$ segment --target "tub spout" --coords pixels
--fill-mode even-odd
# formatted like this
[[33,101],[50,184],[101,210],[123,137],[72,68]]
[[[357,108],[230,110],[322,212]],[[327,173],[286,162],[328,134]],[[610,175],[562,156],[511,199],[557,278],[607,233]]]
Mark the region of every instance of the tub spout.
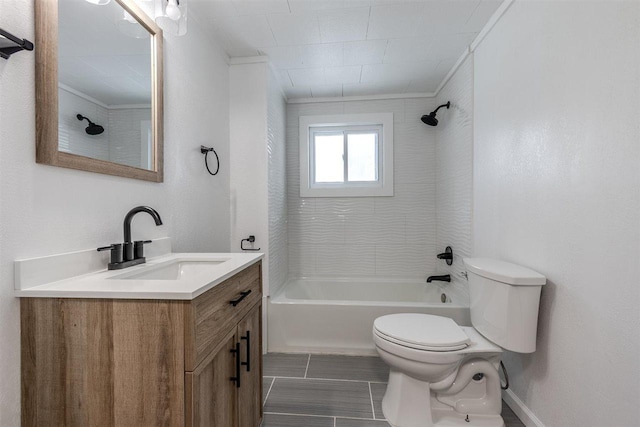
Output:
[[447,275],[431,276],[428,277],[426,281],[428,283],[430,283],[435,280],[438,281],[452,282],[451,281],[451,277],[448,273]]

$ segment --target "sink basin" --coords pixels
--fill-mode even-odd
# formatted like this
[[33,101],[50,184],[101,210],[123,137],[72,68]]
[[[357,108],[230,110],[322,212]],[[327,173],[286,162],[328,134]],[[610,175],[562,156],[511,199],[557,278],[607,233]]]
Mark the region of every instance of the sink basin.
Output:
[[157,265],[150,265],[138,271],[127,273],[112,277],[111,279],[150,280],[177,280],[198,275],[208,270],[212,267],[228,261],[228,259],[212,260],[178,260],[180,259]]

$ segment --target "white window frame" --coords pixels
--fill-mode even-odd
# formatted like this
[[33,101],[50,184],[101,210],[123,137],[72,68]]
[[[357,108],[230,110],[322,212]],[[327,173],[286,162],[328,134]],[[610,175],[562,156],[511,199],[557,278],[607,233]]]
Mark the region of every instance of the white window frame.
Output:
[[[356,197],[393,196],[393,113],[374,113],[372,114],[353,114],[310,116],[299,116],[300,197]],[[339,132],[379,128],[377,153],[378,161],[378,181],[372,182],[314,183],[314,151],[312,147],[312,132],[319,132],[324,128],[328,131],[335,131]]]

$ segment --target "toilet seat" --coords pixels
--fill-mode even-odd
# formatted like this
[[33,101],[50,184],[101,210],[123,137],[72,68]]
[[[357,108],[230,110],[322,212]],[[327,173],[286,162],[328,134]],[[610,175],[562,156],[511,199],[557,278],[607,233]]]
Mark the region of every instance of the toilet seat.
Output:
[[452,319],[435,315],[412,313],[400,313],[379,317],[374,321],[374,334],[385,341],[417,350],[439,352],[445,352],[461,350],[469,346],[470,340],[468,336]]

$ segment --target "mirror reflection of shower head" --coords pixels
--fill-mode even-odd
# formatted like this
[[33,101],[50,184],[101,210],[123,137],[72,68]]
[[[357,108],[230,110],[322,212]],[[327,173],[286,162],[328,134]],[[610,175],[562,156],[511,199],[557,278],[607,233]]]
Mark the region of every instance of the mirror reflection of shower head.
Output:
[[94,123],[88,118],[80,114],[77,114],[77,119],[81,121],[83,120],[87,120],[89,124],[85,130],[87,134],[92,135],[98,135],[103,133],[104,131],[104,127],[100,125],[98,125]]
[[427,115],[422,115],[421,120],[426,124],[432,126],[437,126],[438,122],[436,118],[436,114],[439,109],[443,107],[450,108],[450,102],[446,102],[448,103],[441,105],[437,107],[434,111]]

